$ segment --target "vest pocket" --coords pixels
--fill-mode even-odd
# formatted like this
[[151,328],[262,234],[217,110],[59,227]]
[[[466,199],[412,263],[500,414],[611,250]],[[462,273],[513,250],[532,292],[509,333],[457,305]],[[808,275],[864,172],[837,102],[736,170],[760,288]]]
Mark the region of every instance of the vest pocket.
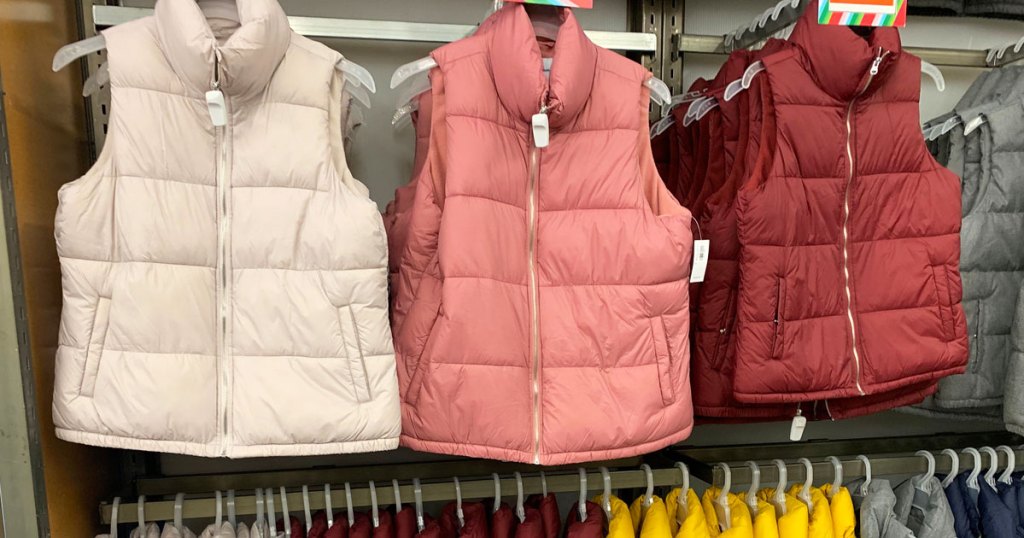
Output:
[[932,265],[933,279],[936,291],[937,303],[943,338],[946,342],[952,341],[955,337],[955,325],[952,308],[953,302],[951,292],[951,287],[947,267],[943,264],[941,265]]
[[90,329],[86,352],[86,357],[79,392],[79,396],[92,397],[94,393],[102,355],[109,326],[109,320],[110,298],[100,297],[97,302],[92,325]]
[[777,282],[776,296],[772,338],[771,355],[772,359],[782,359],[784,348],[784,328],[785,323],[784,316],[785,308],[786,286],[785,278],[780,277]]
[[712,368],[717,369],[721,367],[724,360],[727,348],[732,335],[732,328],[735,318],[735,310],[736,292],[734,287],[729,292],[726,306],[719,324],[718,333],[715,337],[715,343],[711,363]]
[[351,384],[357,401],[361,403],[371,401],[371,396],[368,375],[366,368],[360,339],[358,326],[354,312],[350,305],[338,308],[338,317],[346,352]]
[[663,317],[659,316],[654,318],[649,318],[653,338],[658,370],[659,383],[664,406],[671,404],[675,401],[675,387],[672,364],[672,359]]

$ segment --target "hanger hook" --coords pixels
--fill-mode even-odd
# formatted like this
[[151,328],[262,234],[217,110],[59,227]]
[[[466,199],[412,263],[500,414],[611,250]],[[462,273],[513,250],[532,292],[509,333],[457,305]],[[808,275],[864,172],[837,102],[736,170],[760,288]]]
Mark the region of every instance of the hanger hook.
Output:
[[272,488],[266,488],[264,495],[266,503],[268,523],[272,533],[276,536],[277,532],[277,526],[274,499],[274,493]]
[[355,516],[354,507],[353,503],[352,496],[351,486],[349,482],[345,482],[344,485],[346,499],[346,503],[347,513],[349,525],[352,525],[355,521]]
[[577,506],[579,521],[583,522],[587,520],[586,499],[588,490],[587,481],[587,471],[582,467],[578,469],[580,486],[579,493],[579,497]]
[[780,459],[774,459],[773,462],[777,469],[778,479],[777,485],[773,494],[772,503],[776,509],[779,516],[786,514],[786,504],[785,491],[788,484],[788,475],[786,463]]
[[825,459],[832,464],[833,470],[833,481],[829,493],[830,498],[836,494],[842,486],[844,471],[842,463],[836,456],[829,456]]
[[723,483],[718,500],[727,502],[727,494],[730,493],[731,485],[731,469],[726,463],[717,463],[714,467],[721,469],[723,474]]
[[961,453],[968,453],[973,457],[971,473],[968,477],[967,482],[969,487],[976,490],[979,488],[978,477],[982,468],[982,461],[981,454],[978,449],[970,447],[961,450]]
[[607,467],[602,466],[599,469],[602,476],[603,489],[602,496],[602,507],[607,517],[611,518],[611,492],[612,486],[610,473]]
[[943,488],[948,487],[955,479],[959,471],[959,456],[954,450],[947,448],[941,451],[942,454],[948,456],[950,459],[950,470],[947,476],[942,481]]
[[720,530],[724,531],[729,529],[731,524],[731,520],[730,508],[728,502],[728,497],[731,487],[731,469],[726,463],[716,463],[714,468],[720,468],[723,473],[723,486],[718,496],[715,501],[717,505],[716,512],[718,516]]
[[864,455],[858,455],[857,459],[861,461],[864,467],[864,481],[860,487],[860,492],[861,496],[866,496],[868,492],[868,487],[872,479],[871,461]]
[[808,458],[800,458],[796,461],[803,465],[805,474],[803,484],[797,496],[807,505],[809,510],[813,512],[813,503],[811,495],[811,489],[813,482],[813,465]]
[[491,474],[494,489],[494,493],[493,508],[492,513],[496,513],[499,511],[501,502],[501,481],[500,477],[497,472]]
[[395,503],[395,509],[396,513],[402,510],[402,501],[400,487],[398,479],[392,479],[393,492]]
[[222,494],[220,490],[216,490],[215,493],[216,510],[215,513],[216,514],[215,519],[216,527],[219,529],[223,521],[223,505]]
[[[181,492],[175,495],[175,498],[173,512],[173,525],[180,535],[183,531],[183,518],[182,516],[185,493]],[[263,504],[261,491],[257,490],[258,495],[257,500],[257,506],[259,510],[259,516],[262,517],[262,508]]]
[[145,524],[145,505],[146,495],[140,495],[137,500],[137,509],[138,529],[140,537],[145,535],[146,522]]
[[1007,459],[1007,467],[999,477],[998,481],[1005,484],[1012,484],[1012,473],[1014,472],[1016,465],[1016,456],[1014,450],[1010,447],[1006,445],[1000,445],[995,449],[1005,452]]
[[116,496],[113,501],[111,511],[110,532],[109,534],[110,538],[117,538],[117,528],[119,521],[119,509],[121,500],[121,496]]
[[379,509],[377,498],[377,493],[375,481],[371,480],[369,483],[369,488],[371,500],[371,511],[373,527],[376,529],[380,526]]
[[548,487],[546,479],[545,471],[540,471],[540,478],[541,482],[542,496],[546,497],[548,494]]
[[991,464],[990,465],[984,476],[985,481],[994,488],[995,486],[995,475],[998,469],[998,455],[992,447],[984,446],[979,450],[989,456]]
[[325,510],[328,523],[328,528],[332,527],[334,522],[333,513],[333,506],[331,492],[331,485],[328,483],[324,484],[324,488]]
[[677,499],[677,506],[676,515],[677,523],[682,523],[688,515],[688,498],[690,487],[690,474],[687,466],[682,462],[676,462],[675,467],[679,469],[682,476],[682,480],[680,489],[680,493]]
[[750,510],[752,518],[757,516],[758,512],[758,505],[757,492],[760,487],[760,480],[761,476],[760,469],[757,463],[753,461],[747,461],[746,464],[750,469],[751,475],[751,482],[745,498],[746,503]]
[[425,525],[424,511],[422,501],[422,488],[419,478],[413,478],[414,503],[416,515],[417,527],[420,532],[424,531]]
[[520,522],[521,523],[525,521],[526,516],[524,504],[524,491],[522,477],[520,472],[516,471],[514,474],[517,492],[516,499],[516,514]]
[[281,499],[281,504],[282,518],[285,536],[290,538],[291,534],[290,514],[287,501],[287,495],[286,488],[282,486],[279,486],[279,492]]
[[461,485],[458,476],[453,477],[454,487],[456,495],[456,512],[460,530],[465,524],[463,508]]
[[233,529],[237,526],[236,507],[235,490],[230,488],[227,492],[227,502],[228,520]]
[[926,482],[935,476],[936,461],[933,455],[929,451],[923,450],[918,450],[915,454],[916,456],[920,456],[925,458],[927,462],[927,472],[914,482],[916,486],[921,487]]
[[644,507],[650,507],[653,503],[654,490],[655,486],[653,472],[650,466],[645,463],[640,466],[643,471],[644,471],[646,488],[643,504]]
[[[312,525],[311,510],[308,485],[302,485],[302,489],[303,513],[305,520],[305,524],[307,535]],[[229,507],[230,505],[231,501],[229,501]],[[230,519],[230,512],[229,514],[229,521]],[[232,524],[233,528],[234,524]]]

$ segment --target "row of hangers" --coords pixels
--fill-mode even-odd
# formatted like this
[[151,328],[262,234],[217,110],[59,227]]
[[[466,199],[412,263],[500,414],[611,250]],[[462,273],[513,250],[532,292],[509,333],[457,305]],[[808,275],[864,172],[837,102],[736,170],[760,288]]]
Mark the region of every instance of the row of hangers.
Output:
[[[983,469],[982,452],[990,457],[990,464],[983,478],[994,489],[998,483],[1012,484],[1012,474],[1016,469],[1016,453],[1010,446],[1002,445],[997,447],[965,448],[960,451],[973,457],[972,471],[967,480],[968,487],[976,491],[980,489],[979,478]],[[732,479],[731,466],[719,462],[714,468],[722,471],[723,483],[719,494],[714,501],[719,523],[723,530],[728,530],[731,513],[728,501]],[[777,470],[778,480],[770,501],[778,515],[786,515],[785,493],[788,487],[787,465],[782,459],[774,459],[773,463]],[[744,464],[751,469],[751,482],[743,500],[754,518],[758,512],[757,493],[761,487],[760,478],[760,467],[755,461],[748,461]],[[796,496],[807,505],[809,513],[813,512],[812,500],[810,490],[814,480],[813,463],[807,458],[799,458],[796,462],[804,466],[804,483]],[[935,476],[937,460],[930,451],[920,450],[914,453],[927,461],[927,471],[923,474],[913,478],[915,486],[919,487]],[[833,467],[832,486],[828,493],[833,496],[844,483],[844,470],[842,462],[836,456],[830,456],[825,459]],[[950,459],[950,472],[940,481],[943,488],[948,487],[959,473],[959,455],[955,450],[946,448],[940,452]],[[855,458],[862,463],[864,478],[857,493],[862,496],[867,495],[872,478],[871,460],[862,454]],[[1007,457],[1007,464],[998,478],[999,462],[998,452],[1004,452]]]

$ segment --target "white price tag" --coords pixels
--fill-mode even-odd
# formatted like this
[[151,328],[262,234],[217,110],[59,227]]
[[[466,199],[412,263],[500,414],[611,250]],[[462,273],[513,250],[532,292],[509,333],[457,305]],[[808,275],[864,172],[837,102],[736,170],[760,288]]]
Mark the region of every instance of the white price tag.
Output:
[[703,282],[705,275],[708,261],[710,240],[694,240],[694,251],[692,268],[690,282],[695,283]]

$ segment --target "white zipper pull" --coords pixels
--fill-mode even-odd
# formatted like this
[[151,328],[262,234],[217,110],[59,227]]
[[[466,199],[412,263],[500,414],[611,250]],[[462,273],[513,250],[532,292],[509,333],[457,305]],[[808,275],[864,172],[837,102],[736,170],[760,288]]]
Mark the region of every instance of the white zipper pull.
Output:
[[870,74],[873,76],[878,74],[879,70],[880,62],[881,64],[883,58],[882,49],[880,48],[878,53],[874,60],[870,69]]
[[548,146],[549,142],[549,121],[547,113],[547,106],[543,105],[538,113],[532,116],[532,130],[534,146],[538,148],[543,148]]
[[220,89],[219,52],[215,57],[214,73],[212,83],[212,90],[206,92],[205,96],[212,123],[215,127],[221,127],[227,125],[227,110],[226,101],[223,93]]

